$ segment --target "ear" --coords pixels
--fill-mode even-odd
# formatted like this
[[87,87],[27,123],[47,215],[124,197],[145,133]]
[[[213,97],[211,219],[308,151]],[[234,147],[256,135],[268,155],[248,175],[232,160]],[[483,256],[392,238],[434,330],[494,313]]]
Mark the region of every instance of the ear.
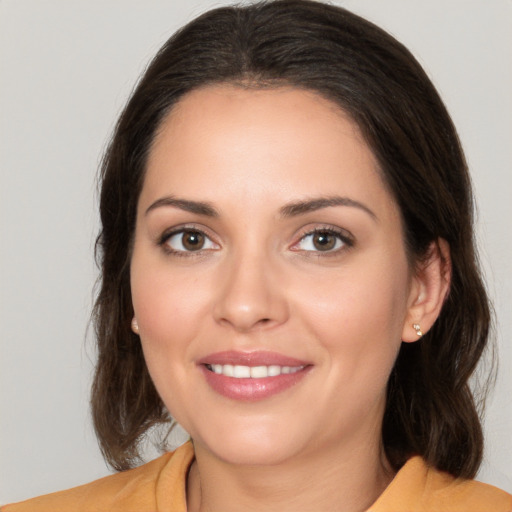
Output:
[[416,267],[412,281],[407,312],[402,333],[402,341],[407,342],[415,342],[430,329],[440,314],[441,309],[450,289],[451,275],[451,261],[449,244],[443,239],[439,238],[431,243],[426,256]]

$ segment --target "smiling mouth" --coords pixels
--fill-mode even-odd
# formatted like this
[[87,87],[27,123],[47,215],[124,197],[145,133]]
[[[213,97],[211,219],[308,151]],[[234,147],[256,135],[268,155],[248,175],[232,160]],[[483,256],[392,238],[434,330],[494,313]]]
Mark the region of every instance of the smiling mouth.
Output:
[[252,402],[266,399],[279,394],[303,381],[314,365],[310,361],[299,359],[271,351],[259,350],[247,352],[230,350],[222,352],[212,353],[198,360],[197,364],[207,383],[212,391],[229,399]]
[[304,369],[306,365],[296,366],[265,365],[255,366],[236,365],[228,364],[205,364],[206,368],[210,371],[218,375],[222,375],[226,377],[231,377],[239,379],[262,379],[270,377],[274,377],[296,373]]
[[227,398],[239,401],[252,402],[266,399],[279,394],[290,388],[295,386],[303,380],[313,367],[311,363],[269,352],[244,353],[236,352],[225,352],[211,355],[199,362],[198,366],[201,370],[207,383],[214,392]]

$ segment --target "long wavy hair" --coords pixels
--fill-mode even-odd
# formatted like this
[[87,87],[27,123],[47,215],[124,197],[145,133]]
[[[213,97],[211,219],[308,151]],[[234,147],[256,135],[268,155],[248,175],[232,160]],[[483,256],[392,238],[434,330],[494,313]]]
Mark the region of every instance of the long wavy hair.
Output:
[[96,329],[98,356],[91,400],[94,425],[104,457],[110,465],[120,471],[141,463],[140,444],[149,428],[172,421],[154,387],[144,361],[139,338],[131,332],[130,324],[133,314],[129,272],[138,197],[143,184],[147,157],[160,123],[179,100],[191,90],[211,84],[225,83],[248,87],[277,87],[285,85],[315,91],[336,104],[357,123],[378,162],[382,175],[401,211],[408,255],[412,263],[422,260],[431,242],[443,237],[450,245],[453,272],[450,291],[436,323],[420,342],[402,345],[388,384],[387,402],[382,429],[383,446],[390,462],[396,470],[413,454],[419,454],[433,466],[459,477],[474,477],[482,459],[483,440],[477,405],[468,383],[487,344],[490,321],[489,304],[480,274],[474,244],[472,192],[467,167],[454,125],[430,79],[409,51],[381,28],[342,8],[307,0],[278,0],[211,10],[189,23],[166,42],[145,71],[120,117],[102,164],[100,180],[101,231],[97,240],[97,254],[101,275],[93,317]]

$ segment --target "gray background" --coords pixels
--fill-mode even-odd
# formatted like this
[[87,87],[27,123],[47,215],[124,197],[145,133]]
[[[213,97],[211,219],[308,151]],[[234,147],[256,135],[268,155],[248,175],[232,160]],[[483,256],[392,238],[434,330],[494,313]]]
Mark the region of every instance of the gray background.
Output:
[[[87,329],[96,272],[92,255],[97,226],[95,184],[96,169],[113,124],[134,83],[150,57],[177,27],[218,2],[175,0],[0,0],[0,415],[0,502],[9,502],[83,483],[109,473],[100,456],[89,422],[88,395],[94,351]],[[483,265],[497,312],[500,376],[488,410],[486,424],[487,452],[480,478],[512,492],[512,238],[510,226],[512,218],[512,128],[512,2],[508,0],[349,0],[337,2],[375,21],[403,41],[417,56],[438,87],[460,131],[474,179],[479,209],[478,235]]]

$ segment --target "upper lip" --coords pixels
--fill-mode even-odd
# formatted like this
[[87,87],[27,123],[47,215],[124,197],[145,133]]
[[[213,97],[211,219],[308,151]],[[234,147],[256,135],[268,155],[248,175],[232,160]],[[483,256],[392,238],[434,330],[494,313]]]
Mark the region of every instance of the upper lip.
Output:
[[296,367],[309,365],[309,362],[270,351],[254,351],[250,352],[230,351],[224,351],[213,353],[201,358],[198,362],[199,365],[216,364],[226,365],[224,364],[247,366],[269,366],[274,365]]

